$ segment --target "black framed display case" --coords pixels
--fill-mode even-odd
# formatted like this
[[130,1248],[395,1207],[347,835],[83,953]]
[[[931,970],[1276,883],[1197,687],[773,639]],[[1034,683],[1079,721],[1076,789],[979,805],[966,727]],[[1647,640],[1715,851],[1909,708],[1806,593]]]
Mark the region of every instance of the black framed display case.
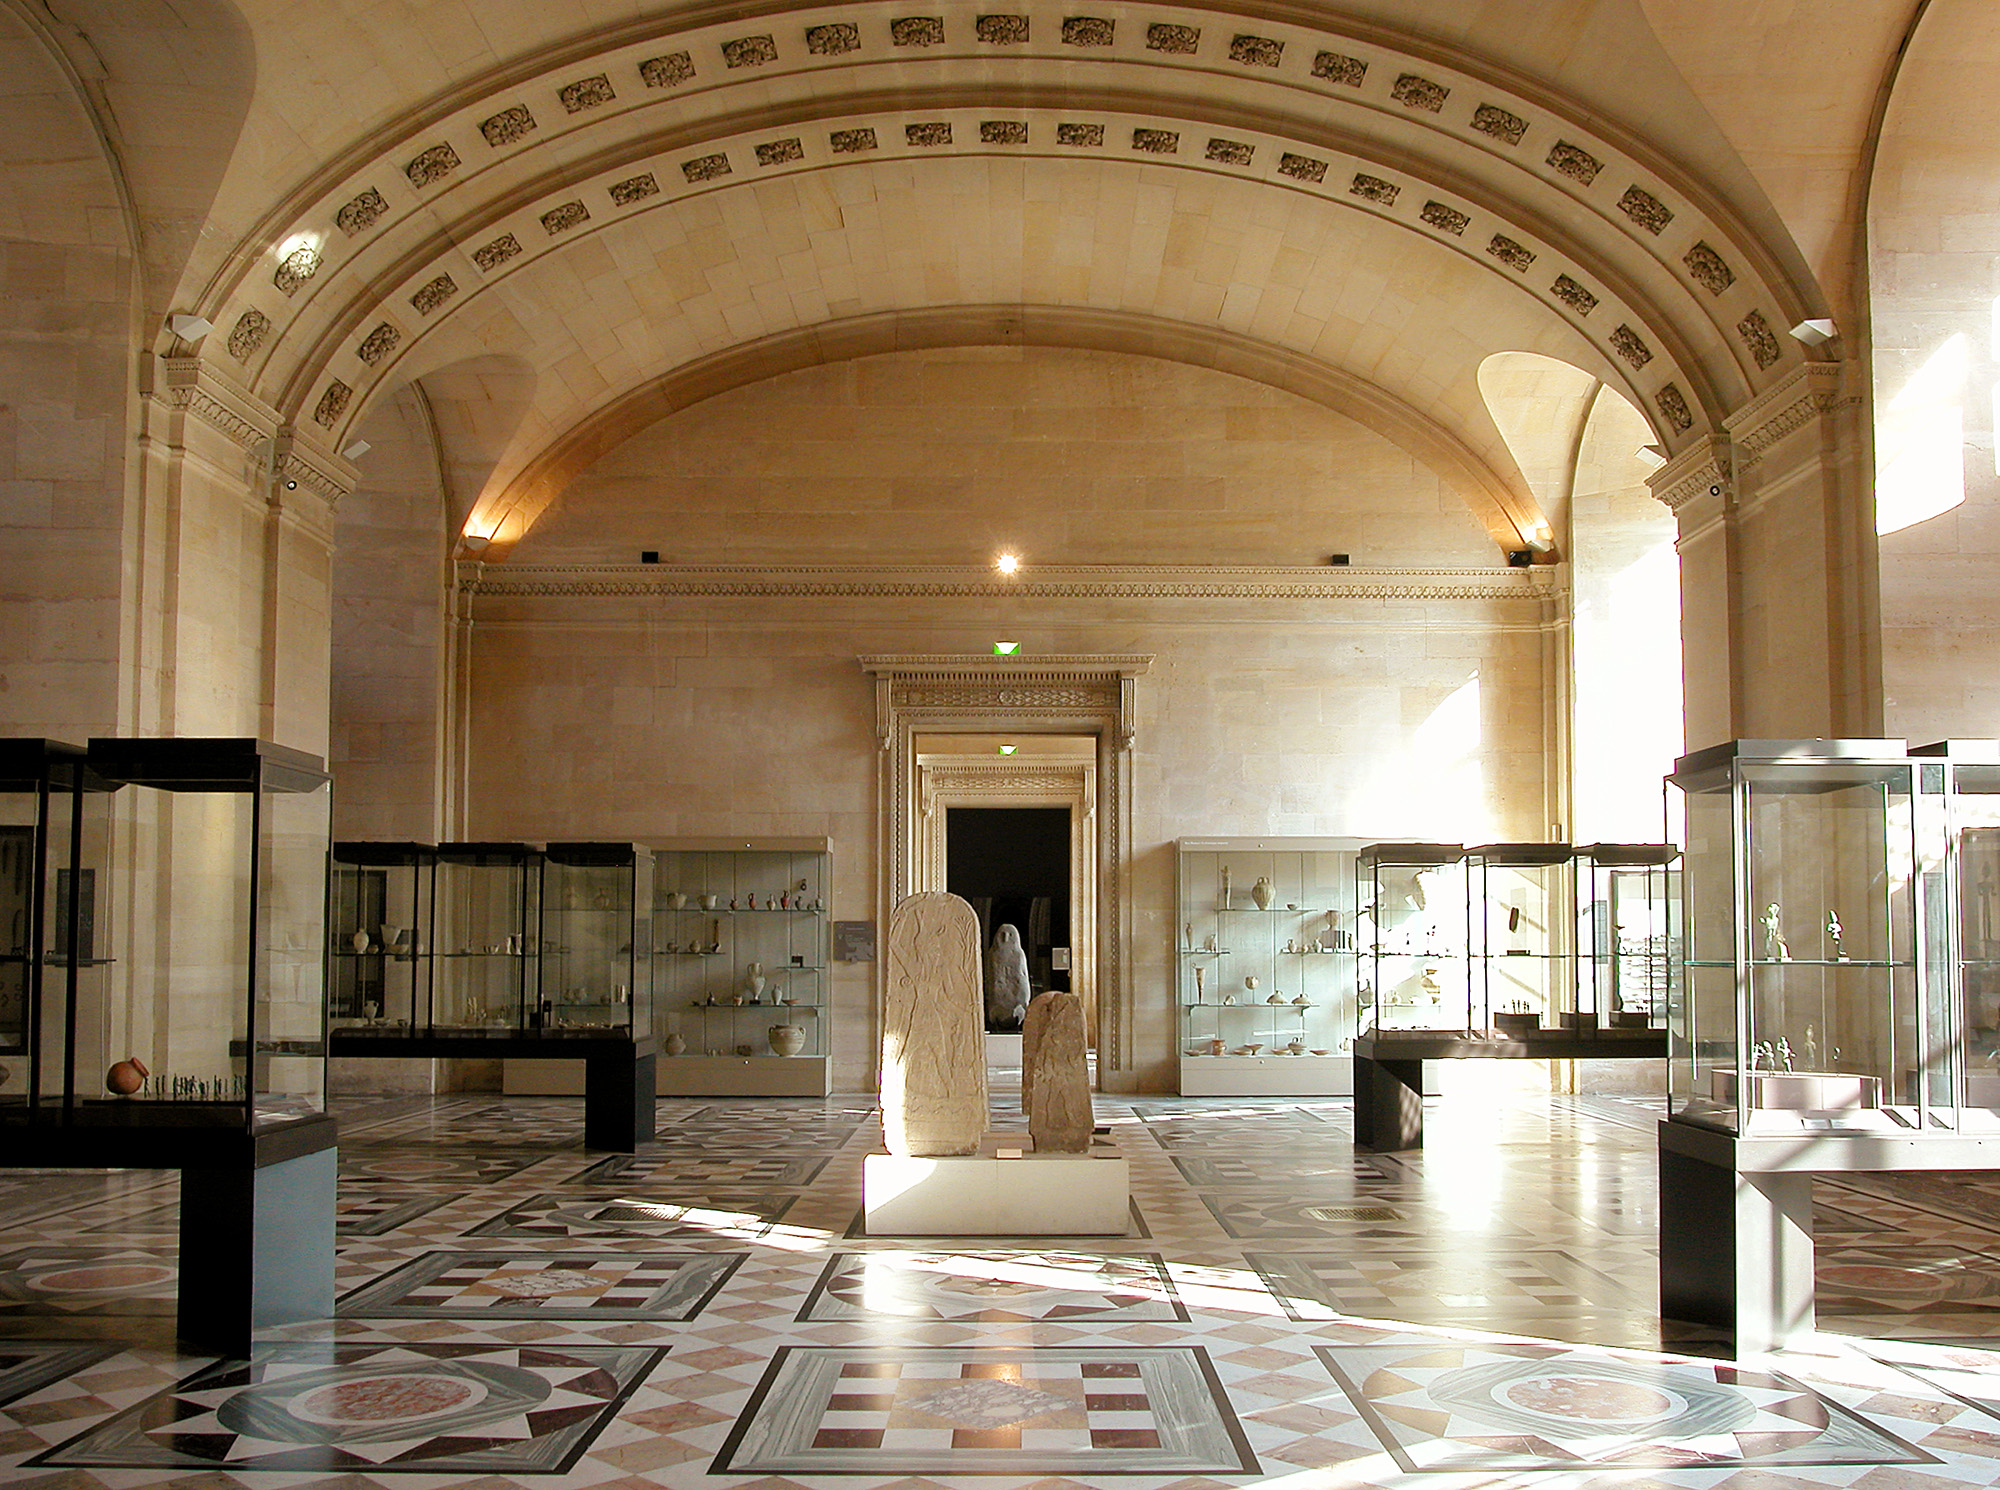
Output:
[[432,1003],[426,1027],[433,1032],[503,1037],[539,1028],[539,985],[541,846],[529,843],[460,841],[439,844],[434,860],[432,900]]
[[333,845],[328,878],[329,1027],[407,1034],[427,1021],[431,1005],[430,936],[435,845],[411,842],[343,841]]
[[1599,843],[1577,847],[1575,860],[1577,976],[1576,1008],[1593,1018],[1599,1027],[1617,1030],[1664,1031],[1669,1006],[1678,1000],[1680,981],[1681,896],[1678,846],[1665,843]]
[[1574,851],[1568,843],[1489,843],[1466,849],[1464,863],[1468,911],[1469,1028],[1515,1037],[1552,1032],[1576,1034],[1595,1029],[1595,1020],[1578,1007],[1574,939]]
[[249,738],[95,739],[84,753],[48,742],[0,742],[8,845],[19,851],[26,827],[32,870],[0,893],[27,890],[23,1016],[13,1021],[22,1082],[0,1089],[0,1163],[13,1166],[159,1168],[180,1170],[179,1336],[196,1348],[245,1355],[256,1327],[331,1313],[337,1128],[325,1111],[325,891],[330,812],[328,776],[317,756]]
[[1180,1042],[1179,1089],[1183,1095],[1343,1095],[1351,1090],[1351,1054],[1356,1033],[1354,863],[1360,840],[1329,838],[1184,838],[1177,843],[1177,994]]
[[1361,1036],[1407,1032],[1472,1032],[1471,979],[1467,956],[1470,940],[1470,900],[1465,889],[1464,848],[1457,844],[1412,842],[1367,844],[1356,854],[1354,899],[1357,921],[1357,997]]
[[561,842],[546,845],[541,861],[538,1028],[547,1034],[648,1036],[652,1035],[654,866],[652,850],[633,843]]

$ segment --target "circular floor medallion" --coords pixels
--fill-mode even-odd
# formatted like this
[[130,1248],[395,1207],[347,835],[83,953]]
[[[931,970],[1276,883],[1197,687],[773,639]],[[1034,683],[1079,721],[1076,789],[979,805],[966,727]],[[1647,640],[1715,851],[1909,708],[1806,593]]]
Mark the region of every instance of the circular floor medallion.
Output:
[[393,1423],[411,1423],[475,1405],[486,1395],[484,1387],[473,1381],[414,1373],[367,1377],[351,1381],[329,1383],[308,1390],[287,1404],[289,1411],[301,1420],[328,1427],[370,1427]]
[[1553,1375],[1507,1383],[1500,1394],[1504,1401],[1527,1410],[1570,1419],[1605,1424],[1636,1424],[1653,1422],[1677,1411],[1679,1405],[1671,1395],[1641,1383],[1585,1376]]
[[576,1270],[551,1268],[527,1274],[504,1274],[487,1279],[484,1286],[500,1294],[525,1298],[548,1297],[574,1292],[595,1290],[601,1281],[592,1274]]
[[108,1264],[77,1266],[37,1275],[29,1279],[30,1286],[41,1291],[70,1293],[123,1292],[171,1284],[177,1276],[173,1268],[162,1264],[142,1263],[112,1263]]

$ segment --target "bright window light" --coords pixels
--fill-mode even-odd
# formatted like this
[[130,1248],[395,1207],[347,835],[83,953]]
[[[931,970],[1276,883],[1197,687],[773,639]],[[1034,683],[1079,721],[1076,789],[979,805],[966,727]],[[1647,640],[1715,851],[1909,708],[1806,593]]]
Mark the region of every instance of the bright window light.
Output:
[[1876,524],[1879,535],[1897,533],[1955,508],[1965,501],[1963,461],[1963,402],[1970,361],[1969,339],[1961,332],[1951,337],[1918,369],[1880,415],[1877,440]]

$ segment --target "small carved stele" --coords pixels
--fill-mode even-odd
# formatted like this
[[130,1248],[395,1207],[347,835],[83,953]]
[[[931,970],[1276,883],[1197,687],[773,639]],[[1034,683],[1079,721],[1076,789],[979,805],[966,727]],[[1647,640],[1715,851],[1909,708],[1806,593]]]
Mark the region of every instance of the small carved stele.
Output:
[[1091,1147],[1094,1119],[1088,1080],[1085,1024],[1080,1000],[1075,993],[1053,990],[1037,996],[1029,1005],[1023,1031],[1023,1100],[1029,1107],[1029,1125],[1035,1153],[1085,1153]]
[[941,891],[911,895],[896,906],[889,923],[882,1056],[882,1105],[885,1142],[890,1154],[909,1157],[944,1157],[973,1153],[983,1138],[989,1122],[981,1001],[980,931],[976,914],[965,900]]

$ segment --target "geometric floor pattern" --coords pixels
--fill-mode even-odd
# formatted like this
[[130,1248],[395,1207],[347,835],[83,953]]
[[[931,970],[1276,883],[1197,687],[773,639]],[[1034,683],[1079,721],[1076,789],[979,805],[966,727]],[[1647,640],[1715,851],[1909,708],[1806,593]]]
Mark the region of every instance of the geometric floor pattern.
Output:
[[[867,1235],[859,1225],[862,1159],[880,1143],[879,1117],[866,1099],[667,1099],[656,1138],[629,1156],[585,1149],[579,1100],[469,1096],[342,1100],[335,1316],[260,1331],[249,1362],[185,1354],[172,1339],[180,1190],[170,1171],[0,1173],[0,1484],[67,1490],[506,1490],[1098,1490],[1664,1490],[1929,1490],[2000,1485],[2000,1175],[1858,1175],[1814,1187],[1821,1331],[1812,1349],[1741,1367],[1657,1313],[1657,1105],[1638,1098],[1528,1097],[1427,1102],[1422,1151],[1358,1154],[1345,1099],[1096,1099],[1097,1120],[1130,1163],[1133,1223],[1124,1236],[925,1238]],[[1002,1091],[992,1105],[999,1142],[1025,1141],[1017,1101]]]

